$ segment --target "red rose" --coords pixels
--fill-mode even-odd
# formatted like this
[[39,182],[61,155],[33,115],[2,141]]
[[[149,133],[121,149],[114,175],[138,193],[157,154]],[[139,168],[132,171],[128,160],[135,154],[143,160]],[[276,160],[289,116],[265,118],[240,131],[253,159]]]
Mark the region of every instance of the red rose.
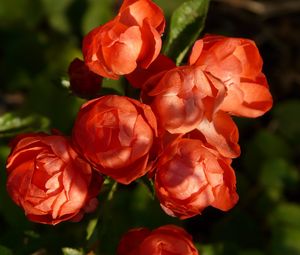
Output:
[[196,128],[202,120],[205,114],[212,114],[219,100],[219,91],[211,83],[209,75],[206,75],[200,68],[194,67],[185,66],[181,67],[177,67],[165,72],[158,82],[156,80],[154,85],[152,80],[146,83],[142,96],[144,101],[150,104],[158,120],[159,127],[166,130],[171,133],[184,133],[189,132]]
[[232,208],[238,202],[238,196],[236,192],[236,179],[233,169],[229,166],[230,161],[221,157],[218,153],[203,146],[201,140],[187,139],[181,139],[179,138],[168,147],[159,158],[155,178],[155,185],[156,193],[165,212],[170,215],[179,217],[182,219],[189,218],[201,213],[207,206],[212,206],[221,210],[226,211]]
[[67,220],[78,220],[82,217],[84,212],[92,211],[97,205],[97,199],[95,198],[99,192],[102,184],[102,178],[97,174],[93,175],[90,165],[83,160],[74,150],[70,144],[68,139],[59,135],[49,135],[42,133],[36,134],[28,134],[17,137],[12,143],[12,151],[8,158],[6,167],[8,176],[7,183],[7,188],[8,192],[16,204],[23,208],[28,219],[35,222],[54,225]]
[[147,68],[156,58],[159,54],[161,47],[161,35],[164,31],[165,21],[162,10],[150,0],[128,0],[124,1],[117,16],[112,20],[105,24],[92,30],[84,39],[83,44],[83,53],[85,62],[92,71],[104,77],[117,79],[119,75],[129,74],[135,70],[137,66]]
[[101,88],[102,81],[102,77],[90,71],[83,61],[77,58],[76,58],[70,63],[69,67],[68,72],[70,80],[70,88],[74,94],[75,93],[78,96],[85,98],[89,98],[94,97],[98,94]]
[[73,131],[73,139],[78,149],[81,153],[98,171],[111,177],[120,183],[127,184],[144,175],[149,169],[150,164],[149,155],[156,133],[156,119],[150,107],[136,100],[125,97],[113,95],[109,95],[90,101],[83,105],[78,114]]
[[192,237],[183,229],[179,227],[172,225],[166,225],[151,231],[146,228],[139,228],[133,229],[126,233],[122,238],[119,244],[117,251],[117,255],[156,255],[160,254],[169,255],[198,255],[198,252],[194,245],[192,241]]
[[258,50],[254,42],[247,39],[235,38],[231,38],[220,36],[209,35],[198,41],[194,45],[189,61],[191,65],[201,67],[203,71],[210,74],[222,82],[226,88],[226,94],[222,103],[219,109],[237,116],[252,117],[257,117],[262,115],[272,107],[272,99],[265,76],[262,72],[262,60]]

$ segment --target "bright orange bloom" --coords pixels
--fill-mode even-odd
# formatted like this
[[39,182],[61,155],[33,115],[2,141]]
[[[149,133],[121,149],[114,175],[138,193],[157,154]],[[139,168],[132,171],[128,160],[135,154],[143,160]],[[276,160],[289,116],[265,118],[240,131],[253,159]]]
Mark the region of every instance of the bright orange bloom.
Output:
[[155,185],[156,193],[160,201],[162,207],[166,213],[172,216],[176,216],[182,219],[192,217],[201,213],[207,206],[212,206],[221,210],[226,211],[232,208],[238,202],[238,196],[236,192],[236,180],[234,172],[230,165],[230,161],[221,157],[218,153],[213,150],[206,148],[200,140],[190,139],[183,139],[179,138],[166,148],[158,160],[155,178]]
[[164,30],[165,24],[164,16],[162,10],[150,0],[125,0],[122,5],[118,14],[114,19],[101,26],[94,29],[84,38],[83,45],[83,53],[85,62],[92,71],[104,77],[115,79],[120,75],[131,74],[137,67],[146,68],[156,59],[161,49],[161,36]]
[[94,210],[98,203],[96,197],[100,190],[103,180],[97,173],[93,173],[90,165],[79,156],[72,147],[67,138],[59,135],[49,135],[42,133],[36,134],[27,134],[19,136],[13,140],[11,153],[8,158],[6,167],[8,176],[7,185],[8,192],[16,204],[23,208],[28,219],[35,222],[54,225],[67,220],[77,221],[81,219],[84,212],[89,212]]
[[189,61],[190,65],[201,67],[202,70],[210,74],[223,83],[226,88],[226,93],[223,101],[219,109],[234,115],[248,117],[257,117],[262,115],[272,107],[272,97],[269,90],[266,78],[262,72],[262,60],[258,50],[254,42],[248,39],[232,38],[220,36],[209,35],[195,42]]
[[194,245],[192,241],[192,237],[183,229],[174,225],[166,225],[151,231],[146,228],[139,228],[133,229],[127,232],[122,238],[119,244],[117,251],[117,255],[152,255],[156,254],[173,255],[198,255],[198,252]]
[[81,154],[100,172],[109,176],[121,183],[128,184],[146,173],[149,169],[151,163],[149,158],[153,142],[157,135],[156,119],[150,107],[136,100],[125,97],[113,95],[109,95],[88,102],[82,106],[78,114],[73,130],[73,140]]

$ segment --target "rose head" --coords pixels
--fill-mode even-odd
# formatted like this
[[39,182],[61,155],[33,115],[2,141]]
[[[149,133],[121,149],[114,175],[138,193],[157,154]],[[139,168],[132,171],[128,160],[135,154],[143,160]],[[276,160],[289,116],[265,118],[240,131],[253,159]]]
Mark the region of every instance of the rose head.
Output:
[[121,75],[128,74],[134,71],[136,67],[147,68],[156,58],[159,54],[161,47],[161,35],[164,31],[165,21],[162,10],[150,0],[128,0],[124,1],[117,16],[112,20],[105,24],[92,30],[84,39],[83,44],[83,53],[85,62],[92,71],[104,77],[116,79]]
[[198,255],[198,252],[194,245],[192,241],[192,237],[183,229],[174,225],[166,225],[151,231],[146,228],[139,228],[133,229],[127,232],[122,238],[119,244],[117,251],[117,255],[156,255],[160,254],[169,255]]
[[16,204],[23,208],[28,219],[32,221],[47,224],[57,224],[63,221],[70,220],[76,221],[80,220],[84,212],[88,212],[94,210],[98,203],[96,197],[100,190],[102,183],[102,178],[97,173],[93,174],[90,165],[83,160],[74,150],[70,144],[68,139],[59,135],[49,135],[42,133],[36,134],[28,134],[20,136],[14,139],[12,143],[12,151],[8,158],[6,167],[8,176],[7,183],[7,189],[9,194]]
[[262,67],[263,63],[258,50],[254,42],[247,39],[235,38],[231,38],[220,36],[209,35],[198,41],[194,45],[189,61],[190,65],[201,67],[204,72],[209,73],[224,84],[226,88],[226,94],[222,103],[219,109],[237,116],[252,117],[257,117],[262,115],[272,107],[272,99],[265,76],[262,72]]
[[200,68],[194,67],[184,66],[182,67],[177,67],[165,72],[158,82],[153,87],[153,84],[146,83],[145,89],[142,93],[142,97],[144,101],[150,104],[158,120],[159,127],[173,134],[176,133],[186,133],[196,128],[202,120],[205,112],[211,113],[218,101],[218,97],[219,91],[211,85],[210,77],[203,72]]
[[232,208],[238,202],[238,196],[236,193],[236,180],[234,172],[230,166],[228,160],[223,158],[216,152],[203,146],[201,140],[187,139],[181,139],[179,138],[170,145],[159,158],[155,178],[155,185],[156,193],[165,212],[170,215],[179,217],[182,219],[189,218],[201,213],[207,206],[212,206],[221,210],[226,211]]
[[146,173],[149,169],[150,163],[149,156],[152,145],[156,135],[156,119],[150,107],[136,100],[125,97],[113,95],[109,95],[90,101],[83,105],[78,114],[73,131],[73,140],[81,154],[100,172],[111,177],[120,183],[127,184],[140,177]]
[[70,82],[70,87],[73,93],[79,96],[84,98],[88,98],[95,97],[99,92],[101,88],[102,81],[102,77],[90,71],[83,61],[77,58],[75,58],[71,63],[69,66],[68,71]]

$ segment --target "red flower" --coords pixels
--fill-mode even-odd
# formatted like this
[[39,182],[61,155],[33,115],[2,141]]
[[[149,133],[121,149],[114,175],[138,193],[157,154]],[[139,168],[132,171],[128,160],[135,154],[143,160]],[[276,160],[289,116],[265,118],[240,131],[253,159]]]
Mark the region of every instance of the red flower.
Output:
[[206,148],[200,140],[188,139],[181,139],[179,138],[168,147],[159,158],[155,178],[155,185],[156,193],[165,212],[170,215],[179,217],[182,219],[189,218],[201,213],[207,206],[212,206],[221,210],[226,211],[232,208],[238,202],[238,196],[236,192],[236,179],[233,169],[229,166],[230,161],[221,157],[218,153],[213,150]]
[[83,61],[77,58],[76,58],[70,63],[69,67],[68,72],[70,80],[70,87],[73,93],[74,93],[79,96],[84,98],[88,98],[95,97],[99,92],[101,88],[102,81],[102,77],[90,71]]
[[191,131],[199,125],[203,118],[205,112],[212,114],[213,110],[218,103],[219,97],[219,92],[211,83],[209,75],[206,75],[200,68],[194,67],[185,66],[181,67],[177,67],[165,72],[158,82],[153,83],[152,79],[146,84],[142,93],[142,97],[144,101],[150,104],[158,120],[159,126],[161,129],[166,130],[171,133],[186,133]]
[[119,244],[117,251],[117,255],[156,255],[160,254],[169,255],[198,255],[198,252],[194,245],[192,241],[192,237],[183,229],[179,227],[172,225],[166,225],[151,231],[146,228],[139,228],[133,229],[127,232],[122,238]]
[[149,169],[150,164],[149,155],[156,133],[156,119],[150,107],[136,100],[125,97],[113,95],[109,95],[90,101],[82,106],[78,114],[73,131],[73,139],[82,155],[100,172],[113,178],[120,183],[127,184],[145,174]]
[[267,82],[262,70],[262,60],[258,50],[254,42],[248,39],[232,38],[210,35],[196,42],[191,53],[189,61],[191,65],[201,67],[203,71],[210,74],[222,82],[226,88],[226,93],[223,101],[219,109],[234,115],[248,117],[257,117],[262,115],[272,107],[272,97],[269,91]]
[[35,222],[55,225],[63,221],[70,220],[80,220],[84,212],[88,212],[94,210],[98,203],[96,197],[100,190],[102,183],[102,178],[97,174],[92,174],[92,170],[89,164],[84,161],[74,150],[70,144],[68,139],[59,135],[49,135],[42,133],[36,134],[28,134],[17,137],[12,143],[12,151],[8,158],[6,167],[8,176],[7,185],[8,192],[16,204],[23,208],[28,219]]
[[156,58],[159,54],[161,47],[161,35],[164,31],[165,21],[162,10],[150,0],[125,0],[122,5],[118,14],[114,19],[103,25],[94,29],[84,38],[83,45],[83,53],[85,62],[92,71],[104,77],[117,79],[119,75],[129,74],[135,70],[137,66],[147,68]]

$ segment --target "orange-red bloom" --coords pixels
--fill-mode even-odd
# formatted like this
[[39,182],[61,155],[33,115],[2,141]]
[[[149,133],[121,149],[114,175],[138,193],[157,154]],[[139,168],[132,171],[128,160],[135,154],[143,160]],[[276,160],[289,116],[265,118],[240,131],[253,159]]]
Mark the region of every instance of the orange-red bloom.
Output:
[[234,172],[230,165],[228,160],[225,159],[213,150],[206,148],[200,140],[188,139],[181,139],[179,138],[170,145],[163,153],[158,160],[155,178],[155,185],[156,193],[165,212],[170,215],[179,217],[182,219],[189,218],[201,213],[207,206],[212,206],[221,210],[226,211],[232,208],[238,202],[238,196],[236,192],[236,180]]
[[246,39],[209,35],[196,42],[191,53],[189,61],[191,65],[201,67],[202,70],[210,74],[223,83],[226,88],[226,93],[223,101],[219,109],[234,115],[248,117],[257,117],[262,115],[272,107],[272,99],[265,76],[262,72],[262,60],[258,50],[254,42],[250,40]]
[[162,10],[150,0],[125,0],[122,5],[118,14],[114,19],[103,25],[94,29],[84,38],[83,45],[83,53],[85,61],[89,68],[94,72],[104,77],[117,79],[119,75],[129,74],[135,70],[137,66],[143,68],[147,68],[156,58],[159,54],[161,47],[161,35],[164,31],[165,21]]
[[156,125],[156,119],[150,107],[136,100],[125,97],[109,95],[90,101],[83,105],[78,114],[73,131],[73,140],[81,154],[100,172],[113,178],[120,183],[127,184],[140,177],[146,173],[149,169],[150,164],[149,155],[154,140],[157,134]]
[[28,219],[35,222],[54,225],[67,220],[80,220],[84,212],[88,212],[94,210],[98,203],[96,197],[100,190],[102,183],[102,179],[97,173],[93,174],[90,165],[83,160],[75,151],[70,144],[68,139],[59,135],[48,135],[43,133],[22,135],[13,140],[11,153],[8,158],[6,167],[8,176],[7,185],[8,192],[16,204],[23,208]]
[[83,61],[77,58],[76,58],[70,63],[68,71],[70,82],[70,88],[72,92],[81,97],[85,98],[89,98],[97,96],[101,88],[102,81],[102,77],[90,71]]
[[151,231],[146,228],[139,228],[133,229],[127,232],[122,238],[119,244],[117,251],[117,255],[156,255],[160,254],[169,255],[198,255],[198,252],[194,245],[192,241],[192,237],[183,229],[174,225],[166,225]]
[[198,127],[203,118],[205,113],[212,114],[217,104],[218,104],[220,91],[214,86],[210,80],[210,76],[204,73],[201,68],[195,67],[184,66],[182,67],[177,67],[165,72],[158,82],[152,83],[153,79],[146,83],[142,96],[144,101],[150,104],[158,120],[159,127],[173,134],[176,133],[184,133],[189,132]]

